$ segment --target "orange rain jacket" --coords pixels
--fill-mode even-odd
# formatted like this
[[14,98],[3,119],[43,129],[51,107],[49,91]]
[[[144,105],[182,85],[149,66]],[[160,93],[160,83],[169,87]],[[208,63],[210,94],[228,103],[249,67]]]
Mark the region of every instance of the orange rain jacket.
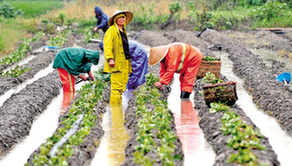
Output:
[[180,85],[181,91],[183,91],[191,93],[193,89],[193,87],[195,83],[197,73],[199,69],[200,64],[203,57],[202,52],[197,48],[189,44],[185,43],[181,43],[175,42],[177,43],[172,43],[169,45],[169,49],[164,59],[160,62],[161,66],[160,73],[160,82],[163,84],[168,85],[171,80],[172,80],[174,73],[176,73],[180,74]]

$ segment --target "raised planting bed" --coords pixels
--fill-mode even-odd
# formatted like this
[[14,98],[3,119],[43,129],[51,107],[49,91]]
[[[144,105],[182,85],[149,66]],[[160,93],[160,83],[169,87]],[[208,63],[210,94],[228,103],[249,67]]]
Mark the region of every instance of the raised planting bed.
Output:
[[33,121],[37,116],[43,112],[55,96],[56,97],[60,92],[61,84],[57,70],[45,76],[32,83],[27,85],[24,89],[17,93],[12,95],[8,100],[6,100],[0,108],[0,125],[1,129],[0,136],[0,156],[4,156],[13,146],[20,142],[23,138],[29,134]]
[[269,143],[268,138],[262,135],[257,127],[253,123],[245,114],[243,110],[236,105],[228,106],[221,103],[212,103],[210,108],[205,105],[203,96],[199,94],[203,89],[203,85],[202,80],[197,80],[194,89],[195,96],[194,97],[195,105],[195,109],[199,112],[200,122],[199,124],[203,131],[206,139],[210,144],[214,150],[216,154],[214,166],[229,166],[237,164],[242,165],[250,165],[248,164],[258,165],[263,164],[261,165],[273,166],[280,165],[277,156]]
[[110,90],[108,84],[108,83],[98,80],[97,81],[86,84],[77,92],[78,94],[71,103],[67,111],[59,118],[60,122],[58,127],[52,136],[47,139],[40,147],[31,154],[26,164],[24,165],[85,165],[91,162],[94,156],[96,150],[99,145],[102,136],[104,132],[100,124],[102,115],[105,111],[105,106],[109,101]]
[[182,149],[182,145],[176,133],[173,114],[171,112],[167,107],[166,99],[170,91],[169,87],[165,87],[160,91],[152,85],[159,79],[152,79],[156,77],[151,72],[147,74],[146,83],[136,89],[128,104],[128,107],[126,111],[125,126],[130,132],[131,137],[127,144],[125,151],[126,159],[122,165],[126,166],[151,165],[183,165],[184,157]]
[[[222,50],[229,53],[229,57],[233,62],[233,70],[236,74],[236,75],[244,80],[244,86],[247,91],[253,96],[253,102],[257,105],[265,112],[276,119],[282,127],[287,133],[292,134],[292,103],[291,98],[292,94],[292,90],[283,84],[276,80],[276,76],[281,73],[285,72],[285,65],[278,65],[283,63],[276,60],[270,60],[273,62],[271,66],[266,65],[265,61],[260,58],[247,49],[242,47],[242,43],[239,44],[236,40],[225,34],[215,31],[205,31],[200,37],[211,44],[219,44],[222,46]],[[258,37],[263,42],[257,43],[257,47],[269,48],[275,50],[288,49],[289,47],[286,39],[276,36],[270,32],[264,32],[264,35]],[[254,47],[253,43],[250,47]],[[267,43],[270,43],[267,47]],[[286,62],[289,62],[288,58]]]
[[[13,69],[9,70],[5,73],[0,72],[0,95],[2,95],[7,91],[13,88],[29,79],[33,78],[39,71],[49,66],[53,61],[56,53],[48,52],[41,52],[36,54],[34,58],[27,63],[21,66],[17,66]],[[9,59],[5,61],[3,62],[10,61],[11,61],[11,65],[12,64],[19,61],[25,56],[32,53],[31,50],[31,46],[30,48],[29,42],[25,42],[23,46],[21,44],[20,51],[16,51],[15,55],[12,56],[12,58],[6,57]],[[49,41],[51,41],[51,40],[60,45],[64,45],[65,46],[69,44],[64,42],[68,41],[67,40],[67,35],[71,34],[69,33],[60,33],[59,36],[62,36],[62,40],[57,40],[54,38],[58,38],[58,34],[56,37],[52,37]],[[36,41],[35,46],[39,45]],[[42,43],[42,41],[39,42]]]

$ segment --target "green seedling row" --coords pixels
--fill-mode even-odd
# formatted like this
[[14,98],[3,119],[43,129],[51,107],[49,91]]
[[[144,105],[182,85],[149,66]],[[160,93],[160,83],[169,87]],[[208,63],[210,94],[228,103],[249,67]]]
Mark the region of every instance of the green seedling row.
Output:
[[[98,119],[94,114],[95,110],[95,106],[98,101],[102,99],[102,95],[104,88],[105,82],[98,80],[93,82],[83,85],[81,89],[79,90],[80,96],[72,105],[71,109],[70,109],[68,114],[63,118],[61,123],[63,127],[58,128],[56,132],[50,137],[49,137],[45,143],[41,145],[39,153],[34,154],[33,161],[33,165],[61,165],[65,166],[69,164],[65,161],[73,154],[72,145],[78,145],[83,143],[83,139],[89,134],[91,129],[94,125],[94,122]],[[51,149],[56,143],[60,141],[63,136],[71,129],[73,124],[78,118],[79,114],[84,114],[84,117],[78,129],[74,134],[70,136],[67,142],[66,142],[59,148],[54,157],[50,157],[49,153]],[[30,164],[26,163],[27,166]]]
[[213,102],[215,103],[211,103],[211,107],[209,111],[212,113],[215,113],[219,111],[226,111],[222,119],[221,120],[223,124],[222,128],[220,129],[223,133],[226,136],[231,135],[232,137],[228,140],[227,145],[228,147],[238,151],[238,153],[233,153],[230,157],[228,162],[233,163],[252,166],[265,166],[265,164],[259,164],[257,156],[250,150],[254,149],[265,150],[265,149],[261,144],[260,139],[264,138],[263,137],[258,130],[253,130],[252,126],[246,124],[246,122],[242,120],[242,119],[237,113],[236,115],[234,111],[230,111],[228,106],[224,104]]
[[17,62],[19,62],[24,57],[27,52],[31,50],[31,46],[30,45],[31,43],[39,41],[43,36],[44,34],[41,32],[37,32],[39,33],[36,33],[35,37],[31,38],[26,38],[22,39],[22,43],[17,47],[15,51],[6,57],[4,59],[0,60],[0,65],[5,64],[11,64]]
[[[155,151],[162,162],[161,165],[174,165],[174,160],[182,158],[178,155],[173,153],[176,147],[174,143],[178,137],[171,132],[169,125],[173,121],[173,117],[168,113],[167,102],[162,99],[158,89],[153,87],[154,82],[158,79],[152,73],[146,74],[146,84],[142,86],[142,87],[137,96],[136,103],[137,107],[136,116],[140,118],[137,125],[138,131],[137,136],[137,140],[140,144],[135,147],[136,151],[134,153],[134,160],[137,164],[146,165],[153,165],[156,161],[148,156],[146,155],[152,151]],[[152,110],[147,108],[146,104],[153,104],[156,109]],[[159,145],[155,144],[154,138],[158,138],[160,141]]]
[[[39,40],[43,37],[44,34],[40,32],[38,33],[37,33],[35,37],[30,39],[25,39],[24,41],[17,49],[13,54],[14,55],[10,57],[10,56],[7,57],[3,60],[4,64],[8,64],[20,61],[25,55],[27,52],[31,50],[30,44],[32,43],[30,42],[35,42]],[[47,42],[50,44],[48,45],[61,47],[67,40],[68,42],[68,35],[70,35],[71,31],[69,30],[64,30],[66,31],[62,31],[55,36],[50,38],[51,39]],[[23,67],[19,67],[18,65],[13,69],[11,69],[4,73],[5,72],[0,71],[0,74],[5,77],[10,76],[14,77],[18,77],[24,73],[31,70],[32,69],[30,69]],[[0,63],[1,65],[1,61]]]

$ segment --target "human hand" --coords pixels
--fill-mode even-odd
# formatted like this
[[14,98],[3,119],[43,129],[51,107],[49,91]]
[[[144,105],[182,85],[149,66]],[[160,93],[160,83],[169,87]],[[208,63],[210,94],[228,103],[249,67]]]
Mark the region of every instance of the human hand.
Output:
[[109,66],[113,68],[115,67],[115,64],[114,59],[110,59],[109,62]]
[[161,82],[157,82],[153,85],[156,87],[160,90],[162,89],[162,83]]
[[79,77],[84,81],[88,80],[87,79],[87,77],[83,75],[80,74]]
[[98,27],[96,27],[92,30],[95,31],[99,30],[98,29]]

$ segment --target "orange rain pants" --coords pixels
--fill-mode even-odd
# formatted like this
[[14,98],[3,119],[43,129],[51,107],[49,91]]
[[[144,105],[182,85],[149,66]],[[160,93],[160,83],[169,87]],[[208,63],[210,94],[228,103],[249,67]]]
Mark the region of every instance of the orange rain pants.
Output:
[[197,48],[193,46],[186,43],[180,43],[176,42],[169,45],[169,49],[168,52],[165,57],[160,63],[161,63],[160,75],[160,82],[163,84],[168,85],[171,80],[172,80],[174,73],[176,73],[180,74],[180,85],[181,91],[192,93],[193,87],[195,83],[200,64],[202,60],[203,56],[202,52]]
[[70,103],[74,98],[75,94],[75,77],[71,74],[69,74],[66,70],[62,68],[58,68],[59,75],[62,82],[63,90],[63,99],[62,108],[63,112],[62,113],[66,111],[67,110]]

